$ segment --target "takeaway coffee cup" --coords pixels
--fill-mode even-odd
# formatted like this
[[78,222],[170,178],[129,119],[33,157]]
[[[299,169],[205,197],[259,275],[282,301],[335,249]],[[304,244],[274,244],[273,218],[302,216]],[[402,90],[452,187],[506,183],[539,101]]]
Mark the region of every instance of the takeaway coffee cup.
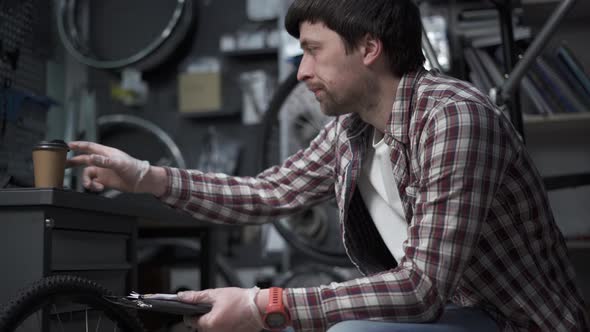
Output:
[[50,141],[42,141],[33,147],[32,156],[33,154],[34,177],[35,187],[40,188],[62,188],[64,176],[67,152],[69,151],[68,145],[63,140],[54,140]]

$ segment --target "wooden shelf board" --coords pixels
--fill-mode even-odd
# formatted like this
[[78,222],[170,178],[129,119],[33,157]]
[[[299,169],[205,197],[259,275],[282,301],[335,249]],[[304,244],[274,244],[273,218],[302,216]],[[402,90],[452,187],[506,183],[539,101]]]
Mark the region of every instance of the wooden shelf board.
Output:
[[559,123],[575,121],[590,121],[590,112],[585,112],[583,113],[563,113],[547,115],[531,115],[525,114],[523,117],[525,124],[546,123],[548,122]]
[[196,118],[208,118],[225,117],[238,116],[242,113],[238,110],[220,110],[216,111],[214,110],[212,111],[205,111],[183,112],[178,112],[179,116],[183,118],[191,119]]
[[524,115],[523,119],[526,135],[544,134],[555,133],[575,133],[590,132],[590,112],[585,112],[583,113],[564,113],[548,115]]
[[247,57],[270,56],[274,56],[278,54],[278,48],[255,48],[253,49],[242,49],[230,51],[226,51],[222,52],[223,55],[229,57]]

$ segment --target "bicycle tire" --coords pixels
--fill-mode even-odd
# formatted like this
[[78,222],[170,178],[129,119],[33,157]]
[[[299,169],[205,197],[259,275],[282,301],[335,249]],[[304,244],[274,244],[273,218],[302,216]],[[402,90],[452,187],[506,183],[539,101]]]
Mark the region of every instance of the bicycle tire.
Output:
[[58,36],[65,49],[78,61],[88,66],[100,69],[115,70],[131,67],[141,71],[150,71],[165,63],[190,35],[197,25],[198,21],[198,4],[192,0],[178,0],[177,5],[169,21],[155,39],[151,41],[137,52],[122,58],[109,60],[102,58],[91,52],[91,48],[82,40],[80,31],[75,21],[76,0],[62,0],[57,3],[56,19]]
[[[264,115],[261,127],[261,142],[259,152],[260,169],[262,170],[275,165],[280,162],[280,155],[269,143],[276,142],[275,136],[278,130],[279,122],[279,114],[283,106],[300,83],[297,78],[297,70],[294,70],[278,87],[274,94]],[[281,222],[281,220],[275,220],[273,223],[276,230],[287,243],[298,252],[320,263],[334,266],[347,267],[351,267],[352,264],[346,252],[340,252],[323,248],[309,241],[304,240]]]
[[[48,304],[58,300],[89,306],[94,309],[100,309],[121,331],[136,332],[141,332],[145,331],[142,324],[135,315],[125,309],[115,306],[102,297],[113,295],[110,291],[93,281],[76,276],[68,275],[56,275],[43,278],[20,291],[16,297],[2,308],[0,315],[0,332],[13,332],[26,320]],[[40,327],[35,331],[42,331]]]
[[326,285],[332,282],[343,282],[347,280],[346,276],[336,270],[332,267],[328,267],[325,265],[310,264],[312,265],[300,265],[279,275],[274,281],[277,286],[283,288],[299,288],[314,287],[320,285]]
[[[123,148],[109,142],[104,142],[108,135],[113,133],[126,133],[127,137],[135,132],[144,135],[148,138],[154,138],[156,143],[163,148],[165,154],[158,160],[151,160],[147,158],[150,163],[155,166],[166,166],[171,167],[186,168],[186,162],[183,155],[178,146],[169,134],[160,127],[152,122],[137,116],[124,114],[113,114],[100,116],[96,120],[98,134],[97,141],[102,144],[115,147],[133,154],[136,158],[144,159],[139,156],[134,154]],[[107,189],[100,193],[103,197],[115,198],[123,193],[113,189]]]

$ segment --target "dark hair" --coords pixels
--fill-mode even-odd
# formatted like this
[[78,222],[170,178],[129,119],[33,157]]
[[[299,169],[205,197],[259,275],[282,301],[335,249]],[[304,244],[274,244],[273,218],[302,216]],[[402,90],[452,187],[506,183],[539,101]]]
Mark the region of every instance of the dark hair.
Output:
[[285,25],[287,32],[298,39],[300,35],[300,25],[304,22],[315,23],[322,22],[330,29],[338,33],[344,41],[347,52],[354,50],[363,37],[368,34],[381,40],[393,74],[400,77],[404,74],[418,69],[423,65],[425,60],[422,50],[422,25],[418,6],[411,0],[295,0],[290,7],[285,18]]

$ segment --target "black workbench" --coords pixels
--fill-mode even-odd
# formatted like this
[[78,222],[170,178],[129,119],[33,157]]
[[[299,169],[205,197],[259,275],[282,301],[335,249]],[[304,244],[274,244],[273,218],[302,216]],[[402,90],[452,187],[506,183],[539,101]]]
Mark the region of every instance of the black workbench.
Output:
[[80,275],[96,280],[117,293],[124,293],[137,288],[137,272],[136,245],[138,234],[142,237],[198,236],[201,243],[201,250],[199,259],[202,289],[214,287],[215,269],[215,227],[211,224],[193,219],[189,215],[171,208],[150,195],[122,194],[114,198],[108,198],[95,194],[56,189],[19,188],[19,189],[0,189],[0,261],[2,273],[0,280],[0,303],[14,295],[17,289],[46,275],[63,273]]

